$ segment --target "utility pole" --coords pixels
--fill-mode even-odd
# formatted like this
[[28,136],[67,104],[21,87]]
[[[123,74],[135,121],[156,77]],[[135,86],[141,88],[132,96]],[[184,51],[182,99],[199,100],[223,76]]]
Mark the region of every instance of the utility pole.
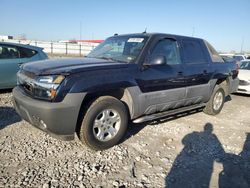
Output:
[[82,21],[80,21],[80,41],[82,38]]
[[241,53],[242,55],[243,51],[244,39],[244,37],[242,37],[241,48],[240,54]]
[[195,27],[193,27],[192,30],[192,38],[194,36],[195,32]]

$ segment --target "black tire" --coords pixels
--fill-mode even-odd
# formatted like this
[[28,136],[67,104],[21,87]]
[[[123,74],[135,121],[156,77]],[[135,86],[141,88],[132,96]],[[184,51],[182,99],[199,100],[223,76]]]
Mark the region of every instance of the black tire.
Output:
[[[217,85],[216,85],[210,98],[210,99],[206,105],[206,106],[203,110],[204,113],[211,115],[215,115],[219,114],[222,109],[224,105],[225,99],[225,92],[221,86]],[[220,93],[222,95],[222,99],[221,104],[219,103],[220,104],[219,107],[215,108],[214,104],[215,102],[215,96]]]
[[[94,150],[102,150],[110,148],[117,144],[118,144],[125,134],[128,126],[128,114],[127,110],[125,106],[122,102],[115,98],[110,96],[104,96],[97,98],[88,108],[85,114],[78,134],[81,141],[90,148]],[[99,140],[94,132],[96,129],[94,131],[94,125],[95,119],[104,111],[109,109],[113,109],[119,116],[120,121],[119,122],[119,128],[113,138],[107,141],[101,141]],[[99,127],[98,130],[99,132]]]

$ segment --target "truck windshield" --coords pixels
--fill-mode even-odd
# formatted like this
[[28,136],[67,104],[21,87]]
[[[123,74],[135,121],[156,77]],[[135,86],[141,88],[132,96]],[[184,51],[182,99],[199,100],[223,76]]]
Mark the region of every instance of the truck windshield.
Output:
[[121,36],[116,36],[107,39],[93,50],[87,57],[92,58],[94,58],[105,59],[120,62],[129,63],[134,62],[139,55],[143,48],[147,40],[147,37],[141,37]]
[[250,61],[242,61],[240,64],[240,69],[250,70]]

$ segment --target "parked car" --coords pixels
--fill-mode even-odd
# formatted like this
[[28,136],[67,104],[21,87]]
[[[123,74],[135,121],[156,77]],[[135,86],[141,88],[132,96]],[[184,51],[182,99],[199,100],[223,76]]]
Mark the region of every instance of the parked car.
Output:
[[196,38],[165,34],[154,34],[145,33],[141,34],[120,35],[111,37],[94,49],[86,58],[76,59],[46,60],[39,63],[26,63],[18,73],[19,85],[13,89],[13,101],[16,110],[21,117],[36,127],[41,129],[58,138],[65,140],[73,140],[75,131],[82,142],[94,150],[100,150],[110,148],[119,142],[126,132],[129,121],[139,123],[197,108],[204,108],[204,112],[211,115],[216,115],[221,111],[226,96],[236,91],[238,86],[237,67],[236,63],[225,63],[212,46],[204,40]]
[[240,66],[239,73],[239,84],[237,92],[238,93],[250,94],[250,60],[244,60],[238,65]]
[[18,44],[12,43],[0,42],[0,89],[4,89],[11,88],[15,87],[17,82],[16,74],[18,71],[21,65],[28,62],[47,59],[48,58],[46,54],[42,51],[42,48],[37,47],[28,45]]
[[248,58],[244,55],[234,55],[233,57],[235,60],[239,62],[246,59]]

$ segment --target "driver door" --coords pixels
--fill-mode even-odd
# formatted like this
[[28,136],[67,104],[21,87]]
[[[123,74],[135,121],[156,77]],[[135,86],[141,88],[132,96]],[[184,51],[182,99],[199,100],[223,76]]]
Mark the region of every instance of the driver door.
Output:
[[185,82],[183,74],[183,67],[180,58],[178,44],[176,40],[168,38],[163,38],[158,41],[150,53],[149,62],[153,59],[161,56],[165,57],[166,64],[158,65],[149,65],[141,74],[139,81],[139,86],[142,92],[142,101],[144,114],[148,114],[165,111],[170,109],[174,109],[183,106],[185,102],[186,89]]

